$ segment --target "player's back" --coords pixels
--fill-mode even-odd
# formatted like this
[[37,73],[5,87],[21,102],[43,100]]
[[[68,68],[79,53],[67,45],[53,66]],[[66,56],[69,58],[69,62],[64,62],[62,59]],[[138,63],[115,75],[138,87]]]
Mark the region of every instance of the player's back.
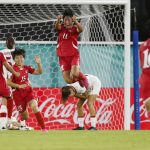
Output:
[[63,23],[61,26],[61,30],[58,33],[58,38],[57,53],[58,56],[73,56],[79,53],[78,50],[77,44],[77,40],[79,33],[78,31],[77,33],[77,28],[78,27],[74,26],[73,27],[68,29],[64,27]]
[[142,74],[141,72],[140,82],[141,84],[146,82],[150,82],[150,39],[146,40],[140,47],[140,63]]
[[5,60],[3,53],[0,52],[0,77],[4,76],[3,75],[3,63]]
[[[12,51],[13,53],[14,49],[3,49],[5,50],[1,50],[0,52],[3,53],[3,54],[5,58],[11,66],[15,64],[14,63],[11,53]],[[12,74],[8,71],[7,70],[4,66],[3,68],[4,76],[5,79],[8,79],[11,75]]]

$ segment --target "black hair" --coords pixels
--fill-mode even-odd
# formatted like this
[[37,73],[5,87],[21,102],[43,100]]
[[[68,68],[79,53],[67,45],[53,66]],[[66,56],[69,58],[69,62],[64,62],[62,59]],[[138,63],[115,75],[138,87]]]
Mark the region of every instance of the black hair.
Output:
[[15,56],[22,55],[25,59],[25,50],[23,49],[18,48],[20,49],[14,49],[16,50],[12,52],[12,56],[14,60],[15,58]]
[[62,88],[62,101],[64,102],[68,99],[70,94],[71,94],[70,87],[71,86],[66,86]]
[[8,36],[6,39],[6,45],[8,49],[13,49],[15,42],[14,38],[12,36]]
[[74,15],[72,10],[69,8],[68,8],[64,10],[63,15],[63,20],[64,18],[64,17],[68,16],[69,17],[73,17],[73,15]]

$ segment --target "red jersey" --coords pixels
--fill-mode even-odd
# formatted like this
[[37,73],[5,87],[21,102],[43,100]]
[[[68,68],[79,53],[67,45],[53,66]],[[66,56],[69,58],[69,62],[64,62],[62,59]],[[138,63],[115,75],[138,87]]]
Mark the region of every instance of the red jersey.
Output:
[[0,76],[3,76],[3,64],[6,60],[3,54],[1,52],[0,55]]
[[78,54],[79,54],[78,47],[77,48],[78,44],[77,40],[78,38],[79,32],[77,31],[77,27],[73,26],[73,27],[68,29],[64,27],[63,23],[61,26],[61,30],[59,32],[58,30],[58,35],[57,50],[57,55],[62,57],[67,56],[74,56]]
[[19,68],[16,64],[13,66],[13,68],[15,71],[20,73],[20,75],[21,76],[17,77],[13,75],[11,76],[12,82],[13,82],[20,85],[23,84],[30,84],[29,77],[28,76],[29,72],[31,74],[36,70],[30,66],[28,66],[24,65],[23,68]]
[[140,47],[140,64],[142,73],[141,74],[140,80],[140,84],[146,84],[144,83],[148,84],[148,81],[150,84],[150,39],[146,40]]

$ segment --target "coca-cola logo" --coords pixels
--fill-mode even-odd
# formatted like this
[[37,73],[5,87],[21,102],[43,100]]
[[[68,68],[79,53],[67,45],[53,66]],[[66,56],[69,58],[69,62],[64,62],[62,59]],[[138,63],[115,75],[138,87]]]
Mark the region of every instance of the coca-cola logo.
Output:
[[[149,123],[150,121],[148,118],[148,114],[147,109],[146,111],[144,104],[145,106],[145,101],[143,101],[142,97],[140,100],[140,120],[141,118],[140,122],[143,123]],[[132,104],[131,107],[130,111],[131,113],[131,124],[134,124],[134,104]]]

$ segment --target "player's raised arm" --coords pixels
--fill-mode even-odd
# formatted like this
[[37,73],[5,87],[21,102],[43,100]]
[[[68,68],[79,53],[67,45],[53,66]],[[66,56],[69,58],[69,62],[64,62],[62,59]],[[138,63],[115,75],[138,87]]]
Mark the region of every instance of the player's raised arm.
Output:
[[62,16],[60,15],[56,17],[58,18],[57,19],[54,26],[56,30],[61,30],[61,25],[60,20],[61,22]]
[[77,26],[77,30],[80,34],[83,30],[83,28],[81,24],[76,20],[76,16],[73,16],[72,19],[75,24]]
[[10,64],[6,61],[2,63],[4,64],[3,65],[7,68],[6,69],[13,74],[18,77],[20,74],[14,70]]
[[37,75],[39,75],[43,73],[43,70],[41,60],[39,56],[35,56],[35,61],[37,64],[38,68],[36,69],[35,70],[32,74]]

